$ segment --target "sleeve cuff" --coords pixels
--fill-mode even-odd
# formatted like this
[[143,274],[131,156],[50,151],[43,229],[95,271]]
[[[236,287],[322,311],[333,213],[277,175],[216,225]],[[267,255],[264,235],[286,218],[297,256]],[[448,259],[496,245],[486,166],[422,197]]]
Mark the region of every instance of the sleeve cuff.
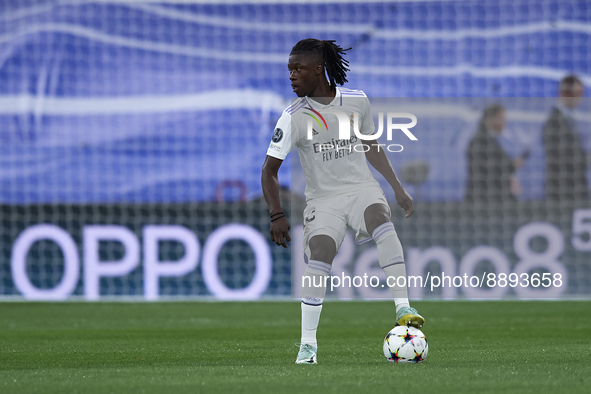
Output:
[[285,159],[287,155],[280,152],[276,151],[272,149],[268,149],[267,151],[267,155],[278,159],[283,160]]

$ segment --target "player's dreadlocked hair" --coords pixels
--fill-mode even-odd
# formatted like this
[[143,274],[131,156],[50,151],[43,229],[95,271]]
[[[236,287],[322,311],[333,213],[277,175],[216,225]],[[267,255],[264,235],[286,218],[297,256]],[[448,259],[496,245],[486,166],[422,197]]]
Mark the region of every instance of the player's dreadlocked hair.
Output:
[[343,55],[352,48],[344,49],[336,44],[334,40],[321,40],[310,38],[299,41],[292,49],[291,54],[308,53],[314,53],[320,56],[322,60],[328,77],[328,81],[331,86],[342,85],[348,81],[346,78],[346,72],[350,70],[348,69],[349,62],[341,56]]

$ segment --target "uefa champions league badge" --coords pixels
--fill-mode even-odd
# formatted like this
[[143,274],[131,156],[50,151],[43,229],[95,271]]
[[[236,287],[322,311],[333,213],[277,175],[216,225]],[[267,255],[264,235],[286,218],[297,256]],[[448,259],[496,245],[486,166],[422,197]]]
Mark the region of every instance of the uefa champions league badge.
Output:
[[272,142],[277,143],[281,141],[283,137],[283,132],[280,128],[276,128],[272,137]]

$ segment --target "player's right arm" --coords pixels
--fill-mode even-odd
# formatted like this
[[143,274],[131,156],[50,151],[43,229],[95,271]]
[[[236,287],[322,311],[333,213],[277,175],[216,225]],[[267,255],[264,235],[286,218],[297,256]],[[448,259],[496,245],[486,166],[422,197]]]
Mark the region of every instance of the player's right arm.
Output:
[[270,234],[272,241],[281,246],[287,247],[287,242],[291,241],[289,234],[290,226],[286,216],[283,212],[280,203],[280,186],[278,178],[278,171],[283,161],[287,155],[294,147],[296,139],[292,137],[291,120],[291,116],[287,109],[282,115],[277,124],[273,134],[272,139],[267,151],[267,155],[262,169],[261,182],[264,197],[268,205],[270,214]]
[[282,212],[279,191],[280,187],[278,179],[278,171],[283,161],[275,157],[267,155],[263,165],[261,181],[264,197],[268,205],[271,219],[270,228],[270,234],[272,241],[281,246],[287,247],[287,242],[291,241],[289,234],[290,226],[286,216]]

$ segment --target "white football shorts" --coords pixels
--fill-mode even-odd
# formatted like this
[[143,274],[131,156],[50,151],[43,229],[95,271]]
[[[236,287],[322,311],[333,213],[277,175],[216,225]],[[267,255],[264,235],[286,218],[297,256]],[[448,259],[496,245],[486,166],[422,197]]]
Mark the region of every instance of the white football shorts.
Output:
[[366,229],[364,213],[368,206],[378,203],[383,204],[390,209],[381,187],[373,186],[361,190],[332,197],[320,198],[309,200],[304,211],[304,234],[303,238],[305,259],[306,263],[311,255],[309,247],[309,240],[316,235],[329,235],[334,241],[338,252],[345,236],[347,228],[351,228],[355,233],[355,240],[358,245],[373,239]]

